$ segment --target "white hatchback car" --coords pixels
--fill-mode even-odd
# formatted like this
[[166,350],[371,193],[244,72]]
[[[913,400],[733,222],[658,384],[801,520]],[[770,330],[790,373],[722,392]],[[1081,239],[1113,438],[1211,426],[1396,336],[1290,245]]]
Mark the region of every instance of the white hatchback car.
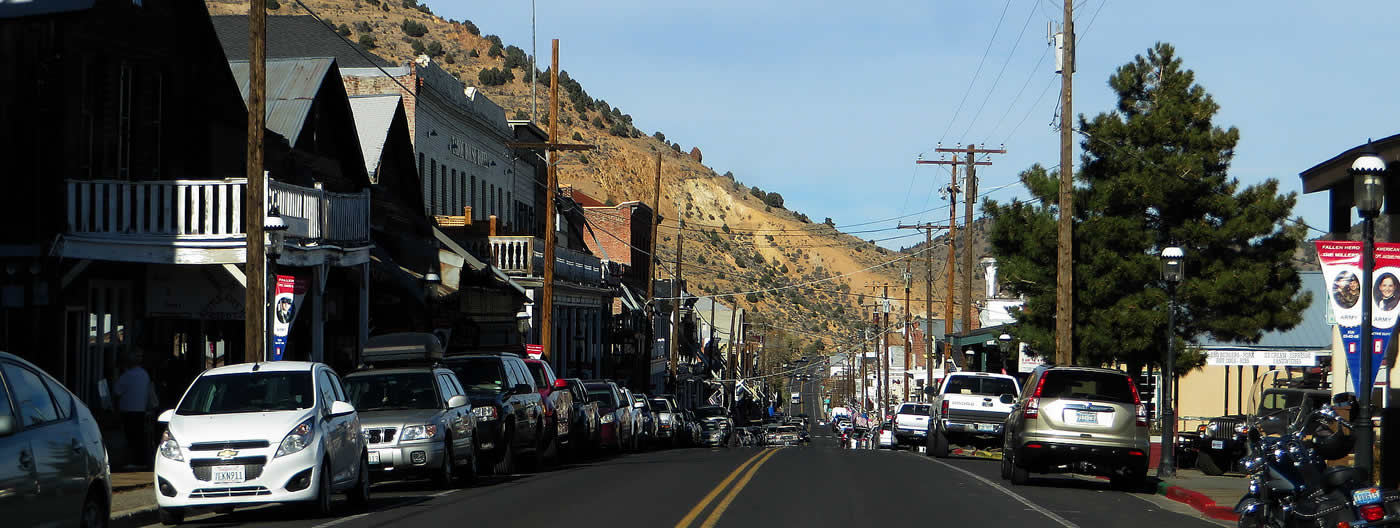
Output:
[[206,370],[193,381],[176,408],[162,413],[158,421],[168,424],[157,450],[155,469],[155,492],[162,523],[181,523],[188,508],[226,508],[246,504],[304,502],[318,515],[331,514],[331,493],[343,490],[354,505],[362,508],[368,504],[370,478],[366,448],[356,410],[348,401],[337,374],[322,363],[284,361],[233,365]]

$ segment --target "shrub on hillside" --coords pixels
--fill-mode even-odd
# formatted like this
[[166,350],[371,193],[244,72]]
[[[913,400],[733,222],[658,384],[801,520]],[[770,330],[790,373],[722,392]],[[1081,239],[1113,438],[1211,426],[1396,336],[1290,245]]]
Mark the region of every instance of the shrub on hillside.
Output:
[[594,127],[600,129],[605,128],[601,118],[595,116],[591,122]]
[[416,0],[401,0],[401,7],[405,9],[412,9],[416,8],[418,4]]
[[493,43],[491,47],[488,51],[488,57],[495,58],[503,56],[503,48],[498,44]]
[[467,30],[470,33],[475,36],[479,36],[480,32],[479,28],[470,20],[465,20],[461,23]]
[[522,49],[516,46],[512,45],[505,48],[505,67],[512,69],[520,69],[527,72],[530,65],[528,56],[524,53]]
[[665,143],[666,141],[666,137],[663,132],[658,131],[653,134],[654,138],[659,141]]
[[580,154],[578,159],[580,163],[584,164],[588,164],[590,161],[586,154]]
[[276,10],[280,9],[280,2],[277,0],[266,0],[265,6],[267,10]]
[[529,120],[529,114],[522,110],[517,110],[513,118],[515,120]]
[[478,78],[481,83],[486,86],[500,86],[513,81],[515,78],[513,73],[509,70],[502,70],[495,68],[485,68],[480,71]]
[[432,57],[436,57],[442,55],[444,51],[442,44],[435,40],[429,43],[426,48],[427,54]]
[[351,30],[349,26],[343,23],[337,27],[337,33],[343,36],[347,36],[351,35]]
[[826,217],[823,223],[828,226],[834,227],[834,222],[832,218],[828,217]]
[[803,213],[796,213],[796,219],[804,223],[811,223],[809,217]]
[[358,38],[358,43],[363,47],[367,49],[375,49],[377,46],[375,36],[367,34],[363,34]]
[[776,192],[768,193],[763,200],[769,207],[784,208],[784,199],[780,194]]
[[468,56],[471,58],[478,58],[480,55],[478,51],[474,48],[468,52]]
[[614,136],[621,137],[630,137],[631,133],[631,128],[623,123],[621,122],[616,122],[609,128],[609,133]]
[[412,51],[415,56],[421,55],[426,53],[426,48],[423,44],[421,40],[413,39],[410,43],[410,47]]
[[573,133],[572,138],[575,141],[583,141],[583,136],[577,131]]
[[766,193],[757,186],[755,186],[750,188],[750,194],[757,198],[761,200],[765,200]]
[[389,12],[390,8],[389,3],[386,1],[379,5],[380,6],[384,12]]
[[368,22],[364,21],[358,21],[354,23],[354,28],[357,32],[364,33],[368,33],[372,31],[372,29]]
[[416,9],[423,13],[431,15],[433,14],[430,8],[425,4],[421,4],[416,7]]
[[412,37],[421,37],[427,33],[427,27],[423,24],[413,20],[405,18],[401,24],[401,28],[404,33]]
[[756,293],[751,292],[747,293],[745,298],[747,302],[752,303],[757,303],[761,299],[760,295]]
[[502,40],[499,36],[492,34],[494,35],[488,35],[485,37],[488,41],[497,46],[503,46]]
[[672,150],[678,153],[681,151],[681,146],[677,143],[675,143],[671,145]]

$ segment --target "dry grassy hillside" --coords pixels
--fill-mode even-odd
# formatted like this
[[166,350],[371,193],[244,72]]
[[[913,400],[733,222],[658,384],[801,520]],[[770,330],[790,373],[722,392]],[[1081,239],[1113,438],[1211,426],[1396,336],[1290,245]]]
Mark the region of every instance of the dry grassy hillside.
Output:
[[[774,325],[798,330],[834,345],[852,335],[860,318],[859,301],[871,302],[872,285],[889,283],[891,294],[901,296],[905,260],[864,272],[860,272],[902,256],[824,225],[811,223],[793,211],[767,205],[746,186],[703,165],[699,152],[670,142],[659,134],[633,129],[631,116],[611,105],[626,106],[626,101],[606,102],[576,83],[561,82],[561,139],[597,144],[597,151],[566,154],[560,169],[560,184],[571,185],[599,199],[617,202],[632,200],[652,201],[656,151],[663,152],[661,258],[674,264],[677,232],[684,234],[684,273],[694,293],[709,294],[771,290],[764,293],[734,295],[726,298],[756,312]],[[399,64],[416,57],[414,43],[431,52],[440,66],[484,92],[504,107],[509,118],[526,118],[530,109],[529,65],[510,69],[515,79],[495,86],[481,79],[483,69],[502,70],[514,49],[468,21],[446,21],[404,0],[303,0],[307,6],[356,43],[366,34],[374,39],[373,52]],[[246,0],[205,0],[212,14],[242,14],[247,12]],[[944,299],[944,251],[936,241],[934,298]],[[923,298],[924,274],[921,257],[913,265],[915,298]],[[306,15],[295,3],[283,0],[269,15]],[[548,120],[548,86],[539,84],[541,121]],[[423,25],[427,33],[412,38],[404,28],[405,19]],[[830,279],[803,288],[772,289]],[[923,314],[923,302],[913,302],[914,313]],[[934,317],[942,317],[943,303],[934,306]],[[812,218],[823,218],[821,211],[806,211]],[[615,72],[587,72],[587,78]],[[680,229],[677,220],[684,218],[687,227]]]

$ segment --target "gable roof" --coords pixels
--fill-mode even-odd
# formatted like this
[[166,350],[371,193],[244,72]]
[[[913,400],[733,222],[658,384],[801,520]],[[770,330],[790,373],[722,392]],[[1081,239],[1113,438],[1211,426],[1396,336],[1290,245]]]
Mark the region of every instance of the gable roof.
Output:
[[[329,26],[308,15],[292,16],[267,16],[266,58],[334,57],[341,68],[390,67],[394,64],[341,37]],[[250,59],[247,15],[223,15],[210,17],[229,61],[245,61]]]
[[1313,301],[1303,312],[1301,322],[1292,329],[1281,331],[1265,332],[1258,343],[1229,342],[1214,340],[1204,336],[1199,344],[1202,348],[1213,349],[1229,349],[1233,348],[1254,349],[1330,349],[1332,345],[1332,329],[1328,321],[1327,306],[1328,284],[1323,280],[1321,271],[1299,272],[1303,290],[1312,293]]
[[363,155],[367,174],[374,178],[381,159],[390,128],[401,105],[401,96],[397,94],[354,96],[349,98]]
[[[266,128],[286,138],[289,144],[297,146],[297,141],[322,85],[334,66],[334,58],[270,59],[266,60]],[[241,96],[247,102],[249,87],[249,61],[230,61],[230,68],[239,87]]]

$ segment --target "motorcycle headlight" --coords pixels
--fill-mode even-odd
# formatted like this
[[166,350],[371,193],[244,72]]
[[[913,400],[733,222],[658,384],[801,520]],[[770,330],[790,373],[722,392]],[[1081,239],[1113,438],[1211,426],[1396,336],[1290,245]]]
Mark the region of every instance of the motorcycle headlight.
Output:
[[400,439],[405,441],[418,440],[426,440],[435,438],[437,430],[437,425],[414,425],[403,428]]
[[173,435],[167,430],[163,433],[159,449],[159,453],[164,457],[173,461],[182,462],[185,460],[182,451]]
[[616,418],[613,414],[609,413],[609,414],[602,415],[600,419],[601,423],[606,424],[614,422]]
[[275,458],[296,453],[304,449],[310,445],[313,440],[315,417],[313,416],[295,427],[287,434],[281,442],[273,458]]
[[488,405],[476,407],[471,410],[478,420],[494,420],[498,418],[498,411],[495,406]]

